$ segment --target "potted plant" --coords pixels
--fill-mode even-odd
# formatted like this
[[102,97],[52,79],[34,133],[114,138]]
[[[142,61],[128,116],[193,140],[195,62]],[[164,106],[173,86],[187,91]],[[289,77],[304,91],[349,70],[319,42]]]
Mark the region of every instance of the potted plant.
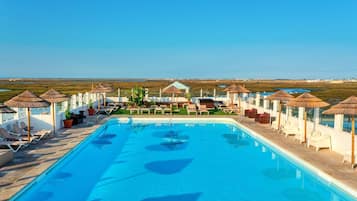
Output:
[[71,128],[73,123],[73,119],[71,117],[71,113],[69,108],[69,106],[65,112],[65,120],[63,120],[64,126],[64,128]]
[[89,102],[89,104],[88,115],[91,116],[93,116],[95,113],[95,109],[93,108],[93,104],[91,99]]

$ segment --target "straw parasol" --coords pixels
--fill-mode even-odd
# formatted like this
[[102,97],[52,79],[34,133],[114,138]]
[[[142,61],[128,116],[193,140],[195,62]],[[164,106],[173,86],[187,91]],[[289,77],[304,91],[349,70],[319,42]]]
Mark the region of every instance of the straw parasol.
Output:
[[182,91],[174,86],[171,86],[171,87],[164,89],[163,92],[164,93],[172,94],[172,100],[174,100],[175,94],[179,94],[183,93]]
[[278,100],[279,102],[278,108],[279,112],[278,119],[278,130],[280,130],[281,114],[281,102],[286,102],[292,99],[293,98],[295,97],[291,95],[282,90],[280,90],[271,95],[265,98],[268,100]]
[[7,105],[0,104],[0,113],[16,113],[16,111],[6,106]]
[[352,96],[337,104],[333,106],[329,109],[323,112],[323,114],[340,114],[349,115],[352,117],[351,124],[352,122],[351,133],[351,138],[352,142],[351,149],[351,162],[353,166],[355,162],[354,144],[355,130],[355,116],[357,113],[357,97],[353,96]]
[[[290,100],[287,105],[290,106],[295,107],[314,108],[319,108],[328,106],[329,104],[314,96],[309,93],[303,93],[303,94],[295,98]],[[304,142],[306,142],[307,125],[307,113],[305,108],[304,115]]]
[[[113,92],[113,88],[108,85],[104,85],[100,83],[99,83],[96,87],[91,90],[91,93],[105,93],[103,94]],[[103,97],[103,103],[105,107],[106,103],[104,96]],[[100,103],[98,103],[98,111],[100,108]]]
[[26,108],[27,108],[28,118],[28,140],[31,141],[31,134],[30,127],[31,129],[30,123],[31,125],[30,116],[30,108],[34,108],[47,107],[50,105],[48,102],[39,97],[35,95],[31,92],[27,90],[22,93],[5,102],[5,105],[9,107]]
[[51,103],[52,110],[53,132],[54,134],[55,132],[55,103],[60,102],[67,101],[68,99],[68,97],[66,95],[62,94],[59,92],[53,89],[51,89],[41,95],[39,96],[43,99]]
[[[238,94],[238,95],[242,93],[249,93],[250,91],[243,86],[234,84],[233,84],[223,90],[226,92],[229,92],[229,94]],[[240,113],[240,106],[241,104],[240,97],[238,97],[238,102],[239,100],[238,105],[239,111]],[[233,97],[231,97],[231,103],[233,106]]]

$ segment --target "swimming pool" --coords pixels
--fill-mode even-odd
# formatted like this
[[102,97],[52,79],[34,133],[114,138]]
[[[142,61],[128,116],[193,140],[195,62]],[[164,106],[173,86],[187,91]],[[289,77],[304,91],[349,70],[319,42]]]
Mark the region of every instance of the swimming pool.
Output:
[[144,119],[112,119],[90,136],[51,168],[15,196],[12,200],[77,200],[102,201],[106,200],[141,201],[248,201],[273,200],[291,201],[306,200],[320,201],[324,200],[339,201],[354,200],[353,197],[343,192],[332,184],[317,176],[305,168],[292,161],[278,151],[264,143],[239,125],[227,120],[208,120],[160,119],[156,120]]

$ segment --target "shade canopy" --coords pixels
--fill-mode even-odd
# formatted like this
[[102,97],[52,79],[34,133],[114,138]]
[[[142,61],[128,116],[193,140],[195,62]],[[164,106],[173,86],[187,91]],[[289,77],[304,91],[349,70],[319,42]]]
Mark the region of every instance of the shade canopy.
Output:
[[232,93],[249,93],[250,91],[244,87],[240,85],[233,84],[228,87],[224,89],[224,91]]
[[289,101],[295,97],[282,90],[280,90],[271,95],[265,98],[268,100],[274,100],[285,101]]
[[182,91],[177,88],[173,86],[172,86],[168,88],[167,88],[164,90],[163,91],[164,93],[177,94],[184,93]]
[[66,101],[69,99],[66,95],[59,92],[53,89],[51,89],[41,95],[39,96],[43,99],[49,102],[54,103]]
[[7,105],[0,104],[0,113],[16,113],[16,111],[6,106]]
[[353,115],[357,115],[357,97],[353,96],[352,96],[333,106],[329,109],[323,112],[323,114],[338,114]]
[[309,93],[303,93],[303,94],[295,98],[290,100],[287,104],[289,106],[296,107],[313,108],[319,108],[328,106],[329,104],[314,96]]
[[113,92],[113,88],[107,85],[105,86],[102,84],[98,84],[95,88],[90,91],[93,93],[108,93]]
[[50,104],[48,102],[41,98],[37,96],[31,92],[27,90],[22,93],[5,102],[5,105],[9,107],[24,108],[33,108],[48,107]]

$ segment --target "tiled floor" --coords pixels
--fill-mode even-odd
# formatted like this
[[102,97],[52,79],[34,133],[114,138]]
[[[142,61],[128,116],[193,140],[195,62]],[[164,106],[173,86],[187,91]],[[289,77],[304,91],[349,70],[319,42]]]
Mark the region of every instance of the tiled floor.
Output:
[[[107,120],[105,118],[100,124],[93,126],[86,126],[74,128],[64,131],[58,132],[57,135],[35,145],[27,148],[15,154],[14,160],[0,169],[0,200],[7,200],[18,191],[65,154],[92,132],[102,123]],[[334,178],[357,190],[357,172],[351,168],[348,164],[341,164],[342,156],[328,150],[322,150],[317,152],[312,148],[309,149],[290,138],[286,138],[270,128],[268,125],[257,124],[252,119],[242,118],[235,116],[220,116],[218,117],[231,117],[238,121],[245,126],[253,130],[277,145],[287,150],[316,167],[320,169]],[[135,117],[169,117],[167,116],[139,115]],[[180,117],[196,117],[193,115],[189,116],[177,116]],[[211,116],[217,118],[218,116]],[[211,118],[206,116],[206,118]]]

